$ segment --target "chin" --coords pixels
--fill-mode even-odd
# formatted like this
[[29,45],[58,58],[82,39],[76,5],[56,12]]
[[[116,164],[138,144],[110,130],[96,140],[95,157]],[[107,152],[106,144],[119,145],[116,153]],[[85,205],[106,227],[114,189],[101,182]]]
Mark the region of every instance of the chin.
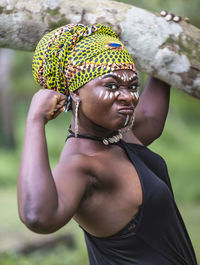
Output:
[[95,123],[99,126],[107,130],[114,132],[125,128],[124,123],[125,125],[125,120],[123,119],[118,119],[120,118],[113,120],[112,118],[112,123],[110,118],[109,122],[108,119],[105,124],[105,122],[99,123]]
[[115,126],[113,126],[112,130],[115,131],[126,128],[124,126],[124,122],[122,123],[123,122],[119,123]]
[[120,120],[118,123],[117,129],[119,130],[120,129],[124,129],[126,127],[125,124],[125,120],[123,119],[124,120]]

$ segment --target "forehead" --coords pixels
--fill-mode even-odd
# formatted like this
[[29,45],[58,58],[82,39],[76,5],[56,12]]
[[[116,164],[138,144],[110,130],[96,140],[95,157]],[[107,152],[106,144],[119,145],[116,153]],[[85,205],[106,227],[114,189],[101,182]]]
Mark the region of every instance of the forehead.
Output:
[[[118,77],[123,80],[126,81],[126,79],[130,79],[129,80],[133,79],[137,79],[137,73],[133,71],[129,70],[120,70],[118,71],[114,71],[110,73],[112,75]],[[105,76],[106,78],[106,75]]]
[[137,76],[137,73],[134,71],[130,70],[126,69],[128,70],[125,69],[123,70],[119,70],[110,72],[111,74],[118,75],[124,75],[124,74],[128,75],[132,75]]
[[119,79],[121,81],[128,82],[132,81],[136,81],[138,80],[137,73],[133,71],[129,70],[120,70],[116,71],[110,72],[98,77],[97,79],[101,80],[104,79],[111,77],[116,78],[114,79]]

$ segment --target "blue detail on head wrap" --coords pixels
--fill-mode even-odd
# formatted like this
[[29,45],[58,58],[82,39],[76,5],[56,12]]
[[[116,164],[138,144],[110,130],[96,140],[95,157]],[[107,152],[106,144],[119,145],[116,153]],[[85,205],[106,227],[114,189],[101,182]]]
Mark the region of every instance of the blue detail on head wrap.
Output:
[[117,43],[108,43],[107,45],[114,48],[118,48],[122,46],[121,44]]
[[104,46],[108,49],[123,50],[124,48],[124,46],[122,44],[113,42],[109,42]]

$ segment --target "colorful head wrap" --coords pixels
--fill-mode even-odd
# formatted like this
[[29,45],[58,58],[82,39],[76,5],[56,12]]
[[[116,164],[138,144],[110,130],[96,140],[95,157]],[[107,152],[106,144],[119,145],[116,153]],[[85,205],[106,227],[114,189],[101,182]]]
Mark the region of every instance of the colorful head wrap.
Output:
[[115,32],[108,27],[100,24],[95,24],[91,26],[87,26],[80,24],[74,25],[66,25],[52,31],[44,36],[37,45],[35,52],[32,66],[34,79],[42,86],[45,88],[52,89],[68,96],[70,92],[72,92],[83,86],[83,85],[99,76],[115,70],[128,69],[136,72],[136,70],[132,59],[127,50],[117,37]]

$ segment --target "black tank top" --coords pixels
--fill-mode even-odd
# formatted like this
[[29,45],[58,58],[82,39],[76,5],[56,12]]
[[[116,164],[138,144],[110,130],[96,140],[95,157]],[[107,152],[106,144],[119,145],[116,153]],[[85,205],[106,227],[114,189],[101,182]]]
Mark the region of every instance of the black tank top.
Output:
[[158,155],[146,147],[141,145],[128,143],[120,141],[118,145],[124,149],[137,171],[141,182],[143,193],[143,203],[138,214],[119,232],[111,236],[102,238],[93,236],[84,230],[85,239],[87,246],[90,265],[131,265],[135,264],[140,265],[197,265],[195,254],[189,237],[180,214],[175,203],[166,165],[163,159]]

